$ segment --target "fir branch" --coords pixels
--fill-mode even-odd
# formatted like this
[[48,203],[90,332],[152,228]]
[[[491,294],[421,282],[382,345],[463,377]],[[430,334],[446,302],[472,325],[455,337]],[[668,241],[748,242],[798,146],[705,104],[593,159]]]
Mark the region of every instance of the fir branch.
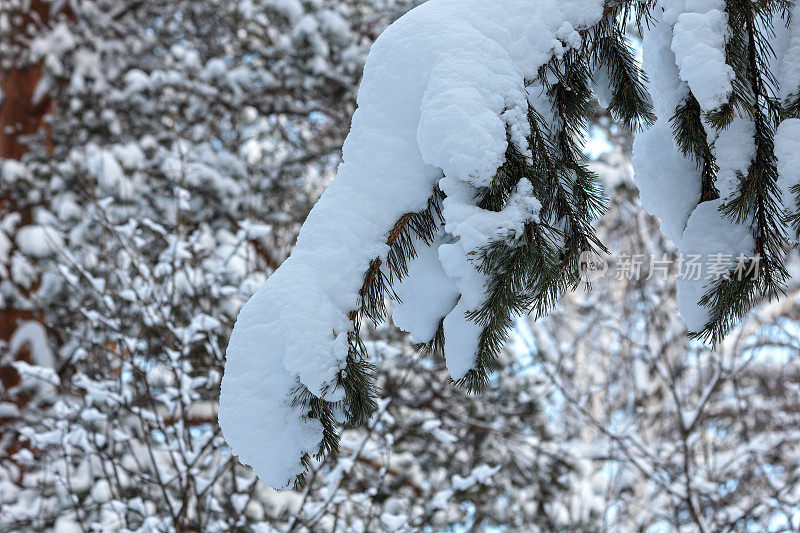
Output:
[[429,341],[424,343],[416,343],[413,347],[416,351],[424,355],[431,355],[437,357],[444,357],[444,316],[440,320],[433,338]]
[[[541,69],[538,79],[552,104],[555,119],[551,129],[540,114],[530,105],[529,112],[531,160],[526,159],[510,141],[504,163],[498,170],[490,186],[480,192],[480,207],[500,211],[519,180],[525,175],[533,185],[535,196],[543,202],[539,220],[527,223],[522,235],[506,235],[490,243],[476,253],[478,269],[487,276],[486,297],[481,306],[468,312],[466,318],[482,326],[475,365],[456,383],[472,392],[480,391],[488,382],[491,371],[497,367],[499,353],[513,324],[513,316],[532,310],[539,315],[547,312],[568,287],[577,285],[579,278],[578,257],[582,251],[603,249],[590,223],[604,211],[605,199],[596,176],[587,169],[581,143],[588,118],[593,112],[587,55],[584,51],[570,51],[560,60],[554,60]],[[556,75],[557,82],[548,84],[549,75]]]
[[601,68],[607,70],[612,96],[608,105],[608,110],[616,120],[632,131],[636,131],[654,123],[656,118],[645,85],[647,79],[636,58],[629,39],[625,36],[625,26],[629,15],[625,14],[621,16],[610,15],[602,20],[589,35],[591,62],[595,70]]
[[746,176],[741,177],[737,194],[722,206],[721,211],[735,223],[751,223],[755,245],[755,253],[759,262],[755,277],[739,280],[721,280],[701,299],[701,304],[709,306],[711,318],[702,331],[693,333],[694,337],[709,339],[717,343],[762,298],[772,299],[781,296],[788,273],[784,264],[786,252],[786,238],[783,231],[785,220],[782,210],[774,149],[774,133],[783,112],[774,96],[775,81],[768,64],[775,55],[762,29],[769,26],[768,22],[781,6],[781,2],[754,3],[747,0],[732,0],[728,6],[731,27],[741,28],[729,42],[728,59],[736,75],[731,102],[752,119],[755,127],[754,140],[756,152]]
[[401,216],[390,231],[386,241],[389,248],[386,262],[388,277],[382,272],[383,261],[380,257],[373,259],[365,275],[359,294],[360,304],[358,308],[351,311],[349,316],[356,326],[360,325],[361,317],[366,316],[376,323],[380,323],[385,315],[385,295],[396,296],[391,290],[391,284],[396,280],[400,280],[408,274],[407,262],[417,256],[413,239],[418,238],[427,245],[431,244],[439,227],[443,222],[441,210],[441,201],[445,196],[437,186],[428,201],[427,207],[423,211],[406,213]]
[[[542,305],[548,301],[554,304],[553,288],[562,278],[560,249],[540,224],[531,220],[525,227],[523,235],[516,239],[500,239],[489,244],[479,252],[479,269],[489,276],[486,299],[480,307],[467,313],[467,318],[483,326],[479,340],[475,366],[462,378],[455,383],[473,392],[479,392],[488,382],[491,371],[497,368],[499,354],[514,323],[513,316],[523,314],[536,304]],[[566,288],[561,284],[560,289]]]
[[[388,234],[386,242],[389,248],[385,264],[380,258],[373,259],[365,275],[359,294],[359,306],[348,314],[354,329],[348,333],[348,353],[344,369],[340,372],[335,387],[344,390],[344,399],[338,402],[329,402],[312,393],[303,385],[299,383],[292,397],[293,403],[302,407],[309,418],[319,419],[323,427],[323,436],[319,449],[313,456],[318,459],[338,453],[339,445],[339,433],[334,411],[339,410],[344,413],[344,427],[356,427],[362,425],[376,409],[375,367],[369,360],[369,354],[360,336],[361,321],[366,317],[377,324],[383,320],[386,314],[386,296],[397,298],[392,289],[393,281],[403,279],[408,273],[407,262],[416,256],[415,239],[421,240],[425,245],[430,245],[443,221],[440,204],[445,195],[436,187],[423,211],[402,214]],[[295,480],[295,488],[300,487],[305,481],[305,473]],[[308,470],[312,455],[307,454],[301,459]]]
[[677,106],[674,114],[670,120],[675,140],[682,154],[686,157],[694,160],[701,172],[702,183],[701,188],[701,195],[698,201],[703,202],[719,198],[719,193],[714,184],[718,168],[715,157],[708,142],[707,133],[702,121],[702,111],[699,103],[691,91],[684,101]]

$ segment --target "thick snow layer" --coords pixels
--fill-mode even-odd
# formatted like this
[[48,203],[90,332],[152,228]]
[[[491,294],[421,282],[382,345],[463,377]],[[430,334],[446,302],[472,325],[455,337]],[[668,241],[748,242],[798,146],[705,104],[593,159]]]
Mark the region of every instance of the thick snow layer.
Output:
[[652,99],[655,113],[659,120],[668,121],[675,111],[676,106],[685,99],[689,91],[689,87],[680,77],[674,53],[671,48],[672,38],[671,27],[659,18],[663,15],[656,10],[654,14],[655,22],[648,31],[644,33],[642,41],[643,53],[642,66],[648,77],[648,90]]
[[445,339],[444,348],[446,364],[452,378],[456,380],[462,378],[475,365],[480,335],[482,328],[474,322],[467,319],[464,314],[478,307],[483,302],[485,293],[484,287],[488,278],[473,267],[469,261],[467,251],[457,242],[439,246],[439,257],[446,274],[454,280],[461,295],[456,307],[444,318],[443,325]]
[[652,98],[657,121],[651,128],[638,134],[634,141],[632,162],[635,182],[639,190],[642,203],[646,210],[661,220],[661,231],[676,244],[680,244],[682,234],[691,213],[699,201],[701,193],[701,175],[695,164],[684,157],[676,147],[669,121],[678,105],[685,99],[689,92],[689,87],[680,77],[674,53],[670,47],[672,42],[672,30],[668,22],[670,17],[678,19],[677,9],[683,10],[685,6],[682,0],[679,6],[664,5],[664,13],[655,12],[655,24],[643,35],[643,66],[649,77],[648,88]]
[[671,47],[675,55],[681,78],[686,81],[697,99],[702,109],[707,110],[715,109],[726,102],[732,89],[733,70],[725,61],[725,43],[728,32],[728,17],[724,11],[725,3],[721,0],[686,1],[686,11],[678,16],[673,29],[673,38]]
[[797,144],[800,139],[800,119],[787,119],[782,122],[777,129],[774,139],[774,152],[777,159],[778,181],[778,186],[780,190],[784,209],[792,213],[798,211],[794,196],[791,191],[791,187],[800,183],[800,151]]
[[746,176],[756,150],[753,136],[755,132],[755,124],[749,119],[736,117],[729,127],[720,132],[714,143],[713,147],[719,168],[715,184],[722,199],[730,199],[737,193],[739,182],[738,172]]
[[[690,331],[701,331],[709,318],[709,309],[698,304],[708,290],[712,279],[723,272],[736,268],[740,255],[753,258],[755,245],[750,227],[746,224],[737,224],[723,217],[719,210],[722,200],[718,199],[699,204],[689,219],[680,247],[684,262],[683,273],[678,279],[678,309],[687,326]],[[688,264],[694,259],[700,266],[699,271],[695,272]]]
[[[746,173],[754,155],[753,124],[739,117],[712,141],[719,169],[716,183],[722,199],[698,204],[701,194],[701,174],[695,162],[683,156],[675,144],[670,121],[676,108],[686,97],[690,88],[704,110],[715,109],[729,98],[733,73],[725,61],[724,47],[727,33],[727,18],[722,0],[660,0],[655,23],[645,34],[643,40],[643,66],[649,77],[649,86],[658,120],[652,128],[639,134],[634,142],[633,155],[634,178],[646,210],[661,219],[661,230],[678,246],[684,261],[684,275],[678,278],[678,308],[690,330],[701,330],[709,318],[708,309],[698,303],[708,290],[709,280],[735,267],[739,254],[751,257],[754,253],[754,243],[749,226],[736,224],[722,217],[718,210],[723,201],[735,194],[738,184],[737,172]],[[698,267],[687,267],[689,261],[697,263]]]
[[455,307],[445,318],[443,325],[445,337],[444,351],[447,367],[453,379],[460,379],[474,366],[478,349],[478,343],[482,328],[464,316],[468,312],[479,307],[485,299],[484,286],[487,280],[486,276],[477,271],[471,260],[471,255],[489,242],[503,237],[520,235],[525,223],[537,217],[542,204],[533,196],[532,183],[523,178],[501,212],[483,210],[471,203],[475,193],[466,183],[447,176],[440,181],[440,186],[447,196],[443,203],[446,232],[458,238],[457,242],[441,246],[439,250],[440,260],[446,274],[454,280],[461,296]]
[[677,245],[681,243],[682,235],[690,216],[701,196],[701,176],[695,164],[681,155],[675,146],[671,130],[666,120],[659,120],[653,127],[640,133],[634,141],[633,156],[634,179],[640,194],[641,202],[647,211],[661,220],[661,231]]
[[[374,43],[367,60],[357,105],[337,176],[310,214],[299,235],[295,251],[242,309],[229,344],[221,395],[220,422],[226,439],[242,462],[252,465],[263,481],[276,487],[286,487],[301,470],[301,454],[316,451],[322,435],[319,422],[305,418],[291,403],[292,391],[301,386],[330,401],[342,398],[334,386],[344,363],[346,333],[352,328],[347,314],[357,306],[359,289],[371,259],[387,255],[386,236],[402,213],[423,210],[434,187],[444,175],[451,184],[488,184],[506,152],[506,130],[517,142],[528,132],[526,78],[534,78],[539,67],[566,49],[559,36],[572,47],[581,41],[576,31],[597,21],[603,13],[603,0],[506,0],[489,3],[481,0],[430,0],[398,20]],[[467,260],[465,246],[457,242],[439,246],[439,259],[448,259],[444,270],[462,293],[458,303],[445,320],[445,331],[469,331],[459,346],[444,346],[452,376],[463,375],[475,358],[476,326],[462,315],[481,303],[483,278]],[[501,231],[515,231],[518,219],[509,226],[501,224],[482,235],[490,237]],[[444,209],[459,216],[464,210],[452,201]],[[465,244],[471,248],[481,241],[471,239],[464,227]],[[474,205],[475,195],[462,196],[464,205]],[[534,205],[522,189],[520,201]]]
[[417,242],[418,257],[410,262],[408,276],[393,287],[401,302],[394,304],[392,318],[395,325],[410,333],[413,341],[419,343],[429,342],[435,336],[440,320],[453,309],[459,297],[459,293],[453,281],[444,271],[438,255],[439,246],[444,243],[442,235],[429,246]]
[[[792,9],[792,17],[793,23],[789,29],[789,36],[785,51],[783,53],[778,74],[778,79],[780,83],[779,92],[780,99],[784,99],[792,95],[800,94],[800,29],[795,21],[800,20],[800,4],[795,3]],[[777,23],[776,28],[780,29],[781,25]]]
[[533,195],[532,185],[528,179],[522,178],[503,209],[499,212],[489,211],[472,204],[470,199],[475,193],[465,183],[446,177],[440,181],[441,188],[447,195],[443,203],[443,212],[446,222],[446,229],[450,234],[460,238],[459,243],[466,252],[475,251],[488,242],[505,235],[520,235],[527,222],[538,219],[541,204]]

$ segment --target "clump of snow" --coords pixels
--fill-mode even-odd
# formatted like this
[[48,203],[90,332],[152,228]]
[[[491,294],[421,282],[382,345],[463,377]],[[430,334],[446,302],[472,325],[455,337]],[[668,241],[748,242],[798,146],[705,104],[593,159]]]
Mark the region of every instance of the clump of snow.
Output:
[[440,186],[447,196],[442,204],[446,231],[459,239],[455,242],[439,246],[439,257],[445,272],[455,283],[461,296],[455,307],[445,318],[443,323],[445,340],[444,351],[447,366],[453,379],[461,379],[475,364],[482,327],[473,321],[466,318],[465,314],[481,305],[485,298],[484,288],[488,280],[487,276],[476,270],[471,254],[493,240],[510,234],[516,236],[520,235],[525,223],[537,219],[541,204],[533,195],[531,183],[526,179],[521,180],[504,208],[499,212],[487,211],[474,205],[474,191],[465,180],[453,179],[446,175],[440,182]]
[[[708,309],[697,304],[709,289],[710,268],[719,276],[735,267],[738,255],[753,256],[754,244],[749,227],[726,219],[717,211],[723,201],[733,196],[738,188],[738,173],[746,173],[754,154],[753,123],[739,117],[717,136],[712,145],[719,167],[716,184],[723,199],[700,203],[702,178],[696,163],[682,155],[675,144],[669,120],[691,90],[704,110],[713,109],[726,102],[730,93],[733,71],[725,62],[724,48],[728,30],[724,3],[719,0],[661,0],[662,13],[657,12],[654,26],[646,32],[643,41],[643,65],[650,79],[649,86],[658,120],[651,129],[638,135],[634,143],[634,176],[644,207],[661,220],[661,229],[679,248],[684,258],[699,255],[700,271],[697,276],[683,277],[678,280],[679,310],[691,331],[701,330],[708,319]],[[719,254],[726,254],[724,264],[710,259]]]
[[696,0],[686,2],[686,11],[678,16],[673,28],[673,37],[671,48],[675,55],[681,78],[686,81],[697,99],[702,109],[707,110],[715,109],[726,102],[732,89],[733,69],[725,62],[725,42],[728,35],[728,18],[725,12],[725,3],[721,0]]
[[0,162],[0,179],[10,184],[16,181],[26,174],[26,167],[18,161],[10,159],[5,159]]
[[[132,197],[133,193],[133,185],[126,175],[120,163],[113,153],[109,150],[92,146],[87,147],[86,167],[89,174],[96,179],[99,186],[108,192],[117,194],[120,198],[127,199]],[[131,153],[123,149],[121,153],[126,160],[131,157]]]
[[[665,12],[654,12],[655,24],[643,35],[643,67],[649,75],[648,89],[652,98],[657,121],[651,128],[638,134],[634,141],[632,162],[635,182],[639,190],[642,203],[646,210],[661,220],[661,231],[676,244],[680,243],[682,234],[691,213],[699,201],[701,192],[701,176],[695,164],[684,157],[675,144],[669,121],[678,106],[688,95],[689,87],[680,77],[674,53],[671,48],[672,32],[668,22],[671,16],[677,19],[678,14],[673,12],[677,7],[664,4]],[[680,1],[680,10],[684,7]]]
[[144,72],[138,69],[132,69],[124,75],[124,82],[126,86],[126,93],[131,94],[144,92],[150,89],[151,85],[150,77]]
[[670,49],[673,37],[670,25],[662,21],[667,13],[660,13],[657,9],[653,14],[655,21],[648,31],[644,33],[642,40],[643,55],[642,60],[642,67],[648,75],[648,91],[651,96],[655,113],[659,120],[667,121],[673,114],[677,105],[685,99],[689,91],[688,85],[680,77],[674,52]]
[[386,512],[381,514],[380,519],[382,524],[390,531],[398,531],[405,525],[408,520],[408,516],[401,514],[397,515]]
[[691,214],[698,202],[701,194],[701,175],[695,164],[683,156],[674,145],[674,140],[668,122],[660,119],[654,126],[638,135],[634,141],[633,156],[634,178],[639,191],[642,204],[647,211],[661,220],[661,231],[677,245],[681,243],[682,235]]
[[6,263],[9,259],[12,248],[12,244],[10,239],[4,233],[0,231],[0,263]]
[[429,342],[433,338],[438,328],[439,321],[453,309],[459,297],[459,293],[452,279],[447,276],[439,260],[438,253],[439,246],[444,244],[442,235],[429,246],[419,242],[415,245],[419,256],[410,262],[408,276],[393,287],[400,301],[393,306],[392,318],[395,325],[410,333],[413,341],[419,343]]
[[[781,99],[785,99],[792,95],[797,95],[800,91],[800,31],[796,24],[792,24],[789,29],[788,42],[782,56],[777,74],[780,82],[779,95]],[[800,5],[795,3],[791,11],[792,21],[800,20]],[[780,29],[780,24],[775,26]]]
[[754,125],[750,120],[738,117],[714,138],[715,131],[707,128],[719,169],[715,183],[722,199],[701,203],[702,177],[696,162],[684,156],[675,143],[670,120],[677,106],[683,103],[691,90],[704,110],[713,109],[728,101],[734,72],[725,62],[725,41],[728,34],[727,17],[722,0],[659,0],[659,6],[664,10],[654,12],[655,23],[645,34],[643,40],[643,66],[649,77],[648,87],[652,96],[657,119],[655,126],[635,137],[633,153],[634,178],[644,207],[661,220],[661,230],[678,246],[685,263],[694,257],[700,271],[684,272],[678,281],[678,308],[690,331],[702,330],[709,318],[708,309],[698,303],[710,287],[709,283],[718,276],[726,275],[737,266],[739,256],[753,257],[755,244],[748,224],[736,224],[719,213],[719,206],[737,193],[740,173],[746,174],[755,154]]
[[500,466],[492,467],[485,464],[477,465],[468,476],[464,477],[457,475],[453,475],[451,480],[454,490],[467,490],[477,484],[491,484],[491,477],[500,470]]
[[[737,265],[741,256],[749,258],[754,256],[755,244],[749,224],[737,224],[724,217],[719,211],[723,200],[717,199],[699,204],[689,219],[680,247],[685,262],[683,266],[684,274],[678,278],[677,284],[678,288],[677,301],[679,311],[690,331],[701,331],[709,318],[709,309],[699,304],[700,299],[708,292],[710,285],[716,277],[734,269]],[[696,273],[687,266],[687,262],[694,258],[699,265]]]
[[9,352],[14,357],[26,349],[33,365],[20,360],[12,363],[23,379],[23,383],[33,385],[41,394],[46,394],[52,391],[54,386],[59,384],[60,380],[55,371],[55,359],[49,344],[46,331],[43,325],[36,321],[24,321],[19,324],[10,337],[8,346]]
[[52,227],[33,224],[19,228],[15,235],[15,243],[20,252],[29,257],[36,258],[44,258],[64,250],[64,242],[61,236]]
[[800,134],[800,119],[787,119],[780,124],[776,131],[774,139],[774,152],[777,159],[778,181],[778,186],[781,192],[781,197],[784,208],[790,212],[795,212],[797,208],[794,197],[791,191],[791,187],[800,183],[800,152],[797,145]]
[[447,195],[443,203],[443,212],[446,222],[446,229],[450,234],[460,238],[460,243],[465,252],[475,251],[488,242],[507,234],[521,235],[525,224],[533,220],[538,221],[538,215],[542,205],[533,195],[532,182],[522,177],[503,210],[497,212],[485,210],[471,203],[469,196],[474,194],[473,190],[460,181],[445,177],[440,182],[441,188]]
[[[603,0],[510,0],[488,3],[477,0],[431,0],[400,18],[374,43],[366,63],[357,105],[337,176],[304,223],[294,252],[242,309],[230,340],[222,386],[220,421],[225,437],[242,462],[252,465],[263,481],[276,487],[285,487],[302,471],[301,454],[315,451],[323,435],[320,422],[307,418],[290,399],[300,386],[331,402],[343,397],[335,385],[346,360],[347,336],[353,326],[347,315],[356,308],[363,275],[373,258],[387,258],[386,236],[401,215],[423,210],[437,183],[448,195],[444,210],[446,229],[456,241],[439,245],[438,259],[462,296],[444,320],[447,364],[453,378],[462,377],[474,362],[480,327],[463,316],[482,302],[484,281],[467,254],[491,238],[515,232],[527,217],[535,217],[539,207],[528,186],[522,183],[508,212],[501,215],[476,213],[474,188],[490,182],[507,149],[507,130],[518,144],[528,132],[526,79],[534,79],[540,66],[566,49],[558,37],[567,38],[567,48],[581,42],[575,31],[596,22],[603,15]],[[274,5],[294,16],[301,14],[288,2]],[[467,217],[482,225],[478,233],[471,233]],[[424,337],[431,331],[408,324]]]
[[465,317],[470,310],[477,308],[484,301],[487,276],[475,269],[470,262],[468,253],[459,242],[439,246],[439,258],[446,274],[454,281],[461,295],[459,301],[443,322],[443,330],[445,339],[444,348],[446,364],[452,378],[457,380],[463,377],[475,365],[482,327]]
[[755,155],[756,148],[754,140],[755,126],[751,119],[737,117],[726,129],[720,132],[713,146],[715,156],[719,167],[715,184],[722,199],[731,199],[738,190],[739,174],[747,175],[748,169]]

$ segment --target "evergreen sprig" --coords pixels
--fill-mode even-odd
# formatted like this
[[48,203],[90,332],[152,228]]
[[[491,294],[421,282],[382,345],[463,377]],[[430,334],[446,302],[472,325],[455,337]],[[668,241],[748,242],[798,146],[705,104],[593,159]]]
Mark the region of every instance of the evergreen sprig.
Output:
[[[523,231],[500,235],[470,256],[472,263],[487,278],[484,301],[465,316],[481,327],[475,366],[457,383],[472,392],[480,391],[488,382],[516,315],[528,312],[540,317],[550,310],[565,291],[580,284],[580,254],[607,251],[595,234],[591,223],[605,211],[606,200],[598,177],[589,170],[583,148],[588,119],[594,112],[592,89],[594,72],[607,71],[610,92],[609,113],[624,126],[634,131],[652,124],[655,118],[641,69],[627,32],[631,23],[640,28],[651,23],[657,0],[608,0],[602,19],[595,26],[579,29],[584,42],[549,61],[527,85],[537,104],[549,102],[549,110],[529,104],[527,146],[517,146],[509,136],[505,159],[488,186],[474,189],[476,206],[496,213],[504,209],[521,179],[528,178],[542,209],[524,225]],[[789,0],[727,0],[731,34],[726,46],[726,60],[735,73],[730,100],[718,108],[704,113],[692,92],[677,106],[670,120],[675,141],[682,154],[696,163],[703,179],[699,203],[719,198],[715,184],[718,168],[709,132],[716,133],[728,128],[737,114],[754,120],[756,155],[746,174],[741,174],[738,193],[724,202],[721,212],[732,220],[752,226],[758,260],[745,276],[732,275],[714,282],[700,303],[710,308],[710,318],[703,330],[692,335],[717,341],[761,299],[779,294],[787,275],[784,263],[786,237],[782,233],[788,219],[800,233],[800,213],[785,218],[780,206],[773,134],[782,117],[800,116],[800,87],[786,102],[778,102],[775,79],[768,66],[775,55],[769,45],[771,23],[779,14],[788,18]],[[374,409],[374,371],[358,333],[364,317],[377,324],[386,316],[386,298],[396,298],[391,285],[408,274],[408,262],[415,257],[417,244],[430,245],[442,228],[442,193],[437,188],[423,211],[403,215],[386,237],[390,250],[385,262],[374,258],[365,274],[358,305],[350,314],[354,327],[349,336],[350,352],[337,386],[344,386],[345,400],[334,406],[301,390],[296,397],[313,417],[321,419],[326,430],[319,454],[337,450],[334,411],[341,408],[347,425],[364,422]],[[445,342],[442,316],[433,340],[416,346],[420,351],[441,356]],[[800,203],[800,185],[793,189]]]
[[[656,118],[645,85],[647,78],[641,69],[626,33],[627,13],[606,15],[589,35],[591,64],[595,69],[602,68],[607,72],[612,96],[607,106],[614,119],[632,131],[637,131],[643,127],[652,125]],[[629,4],[625,4],[623,9],[628,8]]]
[[786,220],[781,203],[774,147],[774,133],[785,112],[777,98],[777,82],[769,66],[776,56],[768,41],[774,36],[771,21],[786,9],[786,3],[778,0],[759,2],[747,0],[728,0],[727,9],[732,35],[726,46],[726,60],[735,73],[730,101],[719,110],[708,114],[707,118],[711,126],[721,130],[729,125],[735,112],[754,122],[755,156],[745,175],[740,176],[738,189],[733,197],[726,200],[721,209],[722,213],[734,222],[751,226],[755,243],[754,253],[758,260],[756,274],[745,279],[719,279],[699,303],[709,308],[710,319],[701,331],[691,333],[696,337],[719,342],[759,300],[766,298],[770,300],[781,296],[788,273],[784,264],[787,248],[787,241],[784,229]]
[[[496,211],[502,209],[521,178],[526,177],[533,185],[534,194],[543,205],[538,220],[533,219],[525,225],[522,235],[508,235],[490,243],[479,251],[476,264],[479,270],[487,276],[486,297],[481,306],[468,312],[467,318],[481,326],[475,365],[456,383],[472,392],[478,392],[487,384],[516,315],[531,311],[539,315],[548,312],[567,288],[576,286],[579,281],[579,257],[582,252],[604,248],[595,235],[590,222],[604,211],[605,199],[597,177],[587,169],[582,143],[588,117],[593,113],[589,59],[585,50],[567,52],[562,59],[555,59],[541,69],[536,82],[552,105],[553,123],[549,124],[533,106],[529,106],[530,135],[528,141],[531,157],[527,158],[509,141],[505,160],[487,189],[480,193],[479,207]],[[620,86],[614,90],[621,92],[631,90]]]
[[[392,289],[393,282],[404,278],[408,273],[408,262],[416,256],[416,241],[430,246],[443,221],[440,204],[445,196],[437,186],[428,200],[426,208],[420,211],[403,214],[397,221],[387,236],[388,251],[385,264],[381,258],[373,258],[365,275],[359,294],[359,305],[348,315],[354,326],[348,334],[348,351],[345,367],[339,374],[335,388],[341,387],[344,393],[344,399],[337,402],[329,402],[310,392],[306,387],[298,383],[292,401],[303,408],[309,418],[319,419],[323,427],[323,437],[318,451],[313,456],[319,459],[339,452],[339,435],[335,412],[343,413],[343,427],[357,427],[365,423],[377,408],[375,380],[376,369],[369,360],[369,356],[360,334],[362,322],[365,318],[377,325],[386,318],[386,297],[398,298]],[[295,486],[300,488],[305,482],[305,474],[295,480]],[[308,468],[311,458],[308,454],[302,458],[304,466]]]
[[718,167],[715,157],[711,149],[703,122],[703,114],[699,103],[694,95],[690,92],[684,100],[677,106],[674,114],[670,120],[676,144],[684,156],[695,161],[701,173],[701,195],[697,202],[703,202],[716,199],[720,196],[715,184]]

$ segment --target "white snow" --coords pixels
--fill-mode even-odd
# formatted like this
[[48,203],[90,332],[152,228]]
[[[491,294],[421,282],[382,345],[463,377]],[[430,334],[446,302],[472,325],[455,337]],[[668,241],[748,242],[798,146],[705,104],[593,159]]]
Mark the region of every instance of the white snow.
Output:
[[792,213],[796,211],[797,207],[794,196],[791,192],[791,187],[800,183],[800,150],[798,150],[798,140],[800,140],[800,119],[787,119],[782,122],[777,129],[774,139],[774,152],[777,159],[778,181],[778,186],[781,192],[781,197],[784,209]]
[[718,209],[723,200],[717,199],[699,204],[690,217],[680,247],[684,260],[688,261],[693,256],[700,256],[698,261],[701,266],[698,276],[691,275],[679,276],[677,283],[678,288],[677,301],[679,311],[690,331],[700,331],[709,319],[709,309],[698,304],[709,288],[709,277],[713,277],[712,265],[719,263],[731,270],[735,267],[741,254],[747,257],[754,257],[755,244],[748,224],[737,224],[723,217]]
[[380,519],[383,525],[390,531],[396,531],[403,527],[406,523],[408,519],[406,515],[396,515],[388,513],[381,513]]
[[6,263],[9,259],[12,248],[12,244],[10,239],[2,232],[0,232],[0,263]]
[[[386,258],[386,234],[402,214],[424,209],[435,185],[441,180],[449,198],[444,210],[457,220],[474,214],[475,194],[449,194],[453,191],[489,183],[505,153],[507,128],[517,143],[528,130],[525,78],[534,78],[540,66],[565,50],[557,35],[567,38],[570,47],[579,41],[572,32],[598,20],[603,11],[603,0],[542,1],[510,0],[489,3],[478,0],[431,0],[403,16],[383,33],[369,52],[350,133],[343,146],[343,159],[335,179],[310,214],[299,235],[294,252],[242,309],[231,337],[222,386],[220,421],[225,437],[242,462],[252,465],[264,483],[285,488],[302,469],[301,454],[315,451],[321,439],[321,424],[305,418],[299,408],[291,404],[292,393],[300,384],[324,399],[338,400],[342,393],[334,388],[346,354],[346,334],[353,328],[347,313],[356,308],[363,275],[373,258]],[[452,278],[462,295],[445,320],[445,332],[457,332],[445,346],[448,367],[454,379],[463,375],[474,362],[479,327],[465,319],[463,313],[481,304],[483,279],[467,259],[466,248],[474,249],[484,238],[516,230],[522,218],[517,211],[511,225],[480,215],[473,220],[486,224],[478,237],[449,219],[446,230],[465,240],[438,246],[445,273]],[[535,208],[534,200],[521,183],[517,208]]]
[[[673,115],[678,104],[685,99],[689,91],[687,83],[680,79],[675,57],[671,49],[672,33],[670,26],[659,18],[660,14],[655,10],[656,23],[643,35],[643,66],[649,77],[648,89],[652,98],[657,121],[651,128],[638,134],[634,141],[632,162],[635,182],[639,190],[642,203],[646,210],[661,220],[661,231],[676,244],[680,244],[682,234],[691,213],[699,201],[701,193],[701,175],[695,164],[684,157],[675,145],[669,120]],[[671,6],[663,6],[668,10],[663,13],[664,20],[669,20]]]
[[457,475],[452,475],[451,482],[455,490],[467,490],[477,483],[484,484],[491,484],[491,477],[500,470],[500,466],[492,467],[485,464],[477,465],[468,476],[464,477]]
[[13,362],[15,369],[24,377],[29,377],[35,379],[32,383],[41,393],[47,393],[52,390],[51,385],[56,385],[60,383],[59,378],[55,371],[55,359],[50,347],[47,337],[47,333],[43,325],[37,321],[24,321],[19,324],[10,337],[8,347],[9,352],[12,356],[19,354],[21,350],[27,349],[33,365],[20,361]]
[[671,48],[675,55],[681,78],[686,81],[697,99],[702,109],[707,110],[715,109],[726,102],[732,89],[731,83],[734,77],[733,69],[725,61],[725,43],[728,33],[728,17],[724,11],[725,3],[721,0],[688,0],[686,4],[686,11],[678,16],[673,29],[673,38]]
[[393,305],[392,317],[394,324],[405,331],[409,332],[414,342],[421,343],[430,341],[435,336],[440,320],[453,309],[459,297],[459,293],[452,279],[446,275],[439,260],[438,250],[444,238],[440,236],[429,247],[417,241],[416,248],[419,256],[410,262],[408,276],[394,286],[395,292],[401,301]]
[[[781,99],[785,99],[792,95],[797,95],[800,91],[800,29],[798,29],[797,24],[793,23],[789,29],[789,35],[788,42],[782,56],[779,69],[776,73],[780,82],[779,95]],[[794,21],[800,20],[800,4],[795,3],[791,11],[792,19]],[[780,24],[775,26],[780,29]]]
[[[89,146],[87,149],[86,166],[89,174],[96,179],[99,185],[108,192],[115,193],[124,199],[131,198],[133,194],[133,186],[130,180],[126,176],[122,167],[112,151],[94,146]],[[133,157],[127,150],[123,149],[122,155],[127,159]]]
[[484,298],[484,287],[486,283],[486,276],[475,269],[469,262],[467,253],[459,242],[439,246],[439,257],[445,272],[450,278],[454,279],[461,296],[455,307],[444,319],[443,326],[445,341],[444,351],[447,367],[453,379],[460,379],[474,366],[482,328],[474,322],[467,319],[465,314],[480,305]]
[[504,208],[500,212],[488,211],[470,203],[470,195],[474,195],[473,190],[463,182],[446,177],[440,181],[441,188],[447,195],[443,203],[443,212],[446,222],[446,229],[451,235],[459,237],[461,247],[467,252],[475,251],[491,240],[507,234],[521,235],[525,224],[532,220],[538,221],[538,214],[542,205],[533,195],[532,185],[528,179],[522,178]]
[[699,170],[693,162],[682,156],[675,146],[671,130],[667,121],[661,119],[649,129],[638,134],[634,142],[633,157],[634,176],[642,203],[646,210],[661,220],[661,231],[677,245],[681,243],[682,234],[692,212],[699,201],[701,193],[701,178]]
[[648,90],[652,99],[655,113],[660,121],[668,121],[675,111],[676,106],[685,99],[689,91],[689,86],[680,77],[674,53],[671,48],[672,38],[672,32],[670,26],[662,21],[660,13],[656,10],[653,14],[655,21],[650,30],[644,33],[642,41],[643,52],[642,67],[649,77]]
[[9,159],[0,160],[0,179],[10,184],[24,176],[27,171],[25,166],[21,163],[15,160]]
[[756,148],[753,136],[755,132],[755,126],[751,119],[736,117],[729,127],[720,132],[713,146],[713,150],[719,168],[715,185],[719,191],[721,199],[731,199],[738,189],[739,178],[737,172],[747,176],[749,167],[755,155]]
[[64,248],[64,242],[61,236],[52,227],[41,225],[33,224],[19,228],[15,236],[15,242],[17,247],[24,255],[34,258],[44,258],[63,250]]
[[[737,117],[730,126],[715,136],[709,136],[719,167],[716,183],[722,199],[700,203],[702,177],[696,163],[680,153],[674,141],[670,119],[691,90],[704,110],[711,110],[726,102],[731,90],[732,70],[725,62],[724,46],[728,31],[722,0],[659,0],[662,13],[656,8],[654,25],[645,33],[643,40],[643,66],[650,79],[649,86],[658,120],[652,128],[637,135],[633,151],[634,178],[644,207],[661,220],[661,230],[679,247],[684,263],[699,255],[700,271],[695,275],[678,277],[678,308],[690,331],[700,331],[708,320],[708,309],[697,304],[707,291],[710,279],[735,267],[740,253],[751,258],[754,254],[754,243],[749,226],[736,224],[725,218],[717,211],[720,205],[735,194],[738,187],[738,172],[746,174],[755,152],[753,138],[754,126],[749,120]],[[719,260],[718,254],[722,254],[724,261]]]

